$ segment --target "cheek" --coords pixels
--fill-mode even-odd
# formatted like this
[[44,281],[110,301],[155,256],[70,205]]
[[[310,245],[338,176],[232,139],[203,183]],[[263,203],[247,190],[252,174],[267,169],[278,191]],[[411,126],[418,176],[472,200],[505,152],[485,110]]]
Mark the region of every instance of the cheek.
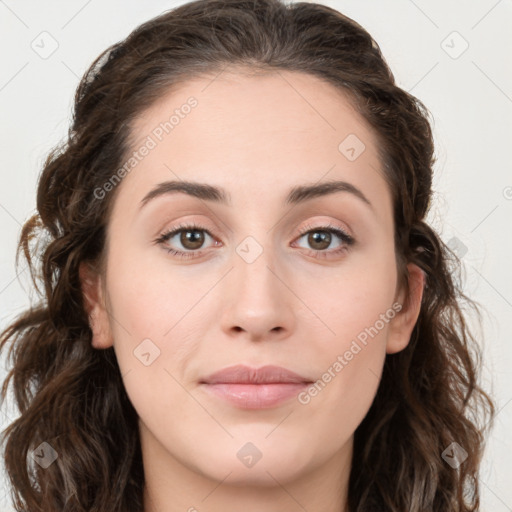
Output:
[[184,273],[175,273],[171,276],[167,267],[167,277],[164,268],[144,263],[143,256],[136,262],[136,256],[132,252],[132,259],[113,254],[111,261],[116,261],[116,265],[111,265],[108,276],[110,324],[113,334],[115,351],[122,372],[146,370],[146,364],[152,370],[144,372],[144,379],[154,380],[163,371],[184,362],[196,349],[201,337],[198,331],[200,327],[197,316],[201,309],[200,299],[213,285],[213,276],[193,285],[194,281]]
[[[198,331],[199,323],[195,321],[199,304],[193,307],[198,301],[200,290],[183,279],[164,279],[154,268],[141,266],[135,272],[133,265],[128,272],[126,266],[119,260],[119,265],[110,272],[111,329],[113,333],[115,354],[123,379],[125,389],[132,404],[140,417],[151,424],[151,429],[157,432],[170,432],[177,404],[183,412],[182,422],[187,412],[188,394],[181,385],[186,385],[183,372],[190,364],[200,347],[201,336]],[[178,435],[173,442],[179,444],[180,440]]]
[[[335,445],[343,445],[357,428],[369,410],[377,391],[386,355],[386,344],[388,328],[394,312],[382,295],[371,300],[347,300],[345,309],[338,310],[338,314],[327,319],[336,334],[328,334],[316,340],[315,347],[310,353],[312,360],[321,361],[317,366],[322,369],[315,382],[297,398],[304,407],[305,419],[308,423],[308,430],[320,432]],[[331,446],[325,445],[318,448],[327,456]]]
[[341,350],[353,339],[360,335],[364,343],[365,332],[377,323],[379,334],[374,336],[380,340],[384,339],[387,331],[387,320],[384,325],[381,320],[385,316],[394,316],[393,304],[395,293],[397,275],[394,251],[391,246],[381,248],[377,246],[376,250],[360,252],[351,256],[337,269],[317,270],[314,275],[301,277],[307,281],[301,289],[308,290],[304,298],[311,309],[328,330],[321,329],[329,334],[326,339],[330,340],[328,344]]
[[[311,334],[310,338],[314,341],[314,348],[310,355],[313,360],[321,361],[322,374],[315,383],[300,399],[301,403],[316,410],[312,417],[325,424],[324,412],[337,419],[349,428],[345,432],[355,429],[370,407],[378,387],[385,357],[389,325],[396,314],[393,304],[396,279],[394,252],[386,253],[374,253],[372,257],[347,266],[336,278],[321,280],[322,284],[309,293],[306,300],[312,311],[317,312],[322,325],[322,336]],[[334,435],[341,435],[338,424],[332,426]]]

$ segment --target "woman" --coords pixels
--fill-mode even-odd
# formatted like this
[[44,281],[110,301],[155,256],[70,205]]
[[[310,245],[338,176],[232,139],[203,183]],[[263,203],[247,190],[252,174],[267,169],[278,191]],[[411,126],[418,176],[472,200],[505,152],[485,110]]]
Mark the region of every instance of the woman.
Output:
[[425,221],[432,192],[433,139],[426,109],[420,101],[398,87],[375,42],[361,26],[334,10],[314,3],[285,4],[277,0],[252,1],[190,2],[141,25],[127,39],[108,49],[94,62],[77,89],[73,122],[67,142],[49,155],[38,185],[37,214],[24,225],[20,244],[43,299],[4,331],[0,347],[9,349],[12,367],[4,384],[3,399],[10,381],[22,415],[5,430],[5,462],[18,510],[61,511],[278,511],[474,511],[479,509],[478,467],[482,456],[486,419],[493,414],[493,403],[477,382],[479,348],[467,327],[459,303],[466,298],[451,274],[459,269],[457,259]]

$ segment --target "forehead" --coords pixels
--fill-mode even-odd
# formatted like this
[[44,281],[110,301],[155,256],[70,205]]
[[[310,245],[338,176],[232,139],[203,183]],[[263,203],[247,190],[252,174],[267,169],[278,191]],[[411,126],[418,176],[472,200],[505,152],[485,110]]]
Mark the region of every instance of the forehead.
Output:
[[230,72],[193,78],[170,90],[149,108],[140,114],[132,125],[131,150],[136,151],[144,145],[152,146],[123,180],[122,187],[128,190],[131,202],[141,199],[151,185],[167,180],[192,179],[233,190],[232,196],[248,199],[260,193],[281,198],[294,184],[344,178],[363,190],[384,208],[389,200],[382,192],[386,187],[377,150],[377,138],[364,119],[354,108],[343,91],[312,75],[281,70],[260,75]]

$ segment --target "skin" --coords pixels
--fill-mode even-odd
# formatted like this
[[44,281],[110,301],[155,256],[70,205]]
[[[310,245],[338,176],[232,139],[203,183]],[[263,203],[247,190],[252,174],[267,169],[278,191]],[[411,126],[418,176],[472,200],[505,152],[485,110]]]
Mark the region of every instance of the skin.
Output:
[[[101,276],[82,264],[81,277],[93,334],[92,346],[100,350],[113,345],[129,397],[138,413],[146,482],[145,512],[204,511],[288,512],[302,510],[325,512],[345,510],[354,434],[375,397],[386,355],[406,348],[419,313],[425,275],[416,265],[408,264],[410,296],[397,287],[391,194],[381,172],[374,133],[339,90],[306,73],[282,71],[258,76],[234,72],[191,80],[168,94],[141,115],[133,126],[134,149],[192,95],[199,103],[121,182],[107,230],[108,244],[106,273]],[[244,410],[209,394],[199,384],[200,379],[229,365],[244,364],[254,367],[275,363],[317,381],[346,352],[358,335],[388,312],[395,302],[403,307],[306,405],[294,398],[270,409]],[[176,193],[155,198],[140,209],[141,199],[158,183],[171,180],[196,180],[225,188],[232,198],[229,206]],[[360,188],[373,207],[345,191],[317,197],[291,207],[283,202],[291,186],[321,182],[342,179]],[[208,230],[198,256],[182,260],[168,253],[166,247],[184,251],[194,249],[181,243],[179,234],[161,246],[153,242],[158,236],[184,222],[193,222]],[[324,250],[298,231],[302,227],[321,228],[330,224],[345,230],[357,241],[344,252],[334,253],[344,242],[335,235]],[[356,134],[366,149],[352,162],[337,147],[350,134]],[[148,367],[135,357],[134,350],[148,337],[161,353]],[[235,250],[249,235],[263,252],[250,264]],[[263,456],[252,468],[242,464],[236,453],[250,441]],[[322,250],[330,257],[317,258]]]

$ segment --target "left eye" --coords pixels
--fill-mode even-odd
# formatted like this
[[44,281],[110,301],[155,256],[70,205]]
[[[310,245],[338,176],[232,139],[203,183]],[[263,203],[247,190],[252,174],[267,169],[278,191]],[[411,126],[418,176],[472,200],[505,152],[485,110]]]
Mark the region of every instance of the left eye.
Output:
[[303,238],[307,236],[307,243],[316,251],[324,251],[330,246],[334,236],[341,240],[341,249],[339,245],[333,252],[337,252],[338,250],[342,250],[353,243],[352,237],[340,229],[332,227],[327,227],[323,228],[318,228],[311,229],[302,234],[299,239]]

